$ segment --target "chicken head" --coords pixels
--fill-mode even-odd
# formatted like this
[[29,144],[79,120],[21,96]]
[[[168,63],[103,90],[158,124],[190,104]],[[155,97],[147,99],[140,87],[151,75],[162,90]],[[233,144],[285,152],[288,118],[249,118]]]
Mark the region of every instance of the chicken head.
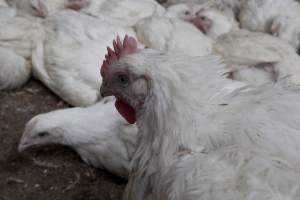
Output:
[[122,43],[119,37],[113,42],[114,50],[113,50],[108,47],[108,52],[101,68],[101,73],[103,81],[100,92],[103,97],[112,95],[116,97],[115,107],[118,111],[128,122],[132,124],[136,122],[136,111],[140,109],[143,105],[147,95],[148,91],[148,82],[146,76],[140,76],[139,73],[135,73],[131,66],[121,62],[115,62],[118,60],[127,59],[131,59],[126,57],[126,55],[131,54],[137,51],[137,42],[134,38],[126,36]]

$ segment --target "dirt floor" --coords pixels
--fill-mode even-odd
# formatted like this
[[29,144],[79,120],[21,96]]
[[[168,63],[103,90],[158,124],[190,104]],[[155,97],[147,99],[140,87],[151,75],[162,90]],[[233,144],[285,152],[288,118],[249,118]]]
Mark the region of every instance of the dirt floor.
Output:
[[31,81],[23,87],[15,91],[5,92],[0,92],[0,200],[116,200],[121,199],[122,192],[126,183],[126,181],[115,176],[103,170],[92,168],[83,163],[75,152],[68,148],[59,146],[44,147],[36,149],[20,154],[17,150],[17,145],[25,125],[27,121],[37,114],[42,113],[68,106],[60,100],[46,88],[36,81]]

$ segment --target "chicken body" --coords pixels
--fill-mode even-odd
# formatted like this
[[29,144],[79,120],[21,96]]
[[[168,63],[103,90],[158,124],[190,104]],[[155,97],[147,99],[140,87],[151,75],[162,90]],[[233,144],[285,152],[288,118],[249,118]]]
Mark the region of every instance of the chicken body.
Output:
[[164,14],[165,10],[160,4],[153,0],[138,0],[140,1],[132,0],[91,0],[89,4],[85,8],[81,9],[82,12],[90,15],[104,17],[111,18],[118,21],[122,24],[128,26],[132,26],[136,24],[140,20],[150,16],[159,15],[157,16]]
[[300,58],[291,46],[285,42],[279,39],[269,35],[261,33],[255,33],[243,30],[229,33],[222,36],[218,39],[214,46],[214,53],[218,54],[222,56],[229,70],[233,72],[232,77],[233,79],[241,81],[251,85],[263,85],[266,83],[273,83],[277,81],[281,81],[283,78],[289,85],[300,86]]
[[44,30],[41,22],[37,19],[31,17],[21,16],[17,15],[16,10],[12,8],[6,7],[0,7],[0,55],[1,59],[0,64],[1,71],[0,88],[3,89],[12,89],[20,86],[26,82],[30,78],[32,69],[31,64],[31,59],[32,53],[36,48],[38,43],[42,42],[44,37]]
[[[299,166],[300,157],[297,153],[300,145],[299,106],[300,95],[298,91],[281,87],[281,85],[256,88],[244,87],[237,82],[226,79],[223,75],[226,70],[218,57],[205,56],[201,58],[194,58],[177,55],[174,60],[174,53],[165,53],[152,50],[138,50],[137,52],[126,56],[108,66],[103,76],[104,80],[100,90],[103,95],[115,95],[118,102],[124,102],[118,105],[131,107],[127,113],[119,107],[119,111],[126,119],[135,111],[138,126],[137,147],[132,160],[132,167],[123,199],[221,199],[229,200],[242,198],[247,200],[262,199],[298,199],[300,195]],[[117,82],[120,72],[128,82]]]
[[27,124],[19,145],[19,151],[23,151],[28,148],[36,145],[57,144],[67,145],[74,149],[81,157],[84,162],[95,167],[106,169],[116,175],[124,178],[128,178],[131,157],[135,149],[137,129],[135,125],[129,125],[115,110],[113,101],[104,99],[104,100],[96,104],[86,108],[72,108],[59,110],[44,114],[38,115],[30,120]]
[[210,38],[207,37],[190,24],[175,18],[163,17],[151,17],[140,21],[135,27],[136,33],[139,41],[147,47],[156,49],[160,50],[171,51],[175,51],[180,52],[187,55],[196,56],[201,56],[210,54],[212,52],[213,42]]

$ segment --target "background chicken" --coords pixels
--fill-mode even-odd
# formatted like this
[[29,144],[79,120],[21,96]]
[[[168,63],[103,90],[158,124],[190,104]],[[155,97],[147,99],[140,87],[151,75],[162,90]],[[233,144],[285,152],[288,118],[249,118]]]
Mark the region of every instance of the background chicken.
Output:
[[126,33],[135,37],[134,31],[129,27],[125,27],[105,19],[96,18],[78,13],[79,12],[71,11],[62,11],[45,20],[46,34],[45,42],[40,44],[39,48],[34,52],[33,67],[34,76],[40,80],[55,93],[67,102],[75,106],[85,106],[93,104],[99,99],[99,89],[101,82],[99,75],[99,65],[105,54],[106,48],[114,36],[118,34],[123,37]]
[[221,9],[217,6],[213,4],[208,3],[204,4],[198,4],[180,3],[182,4],[177,4],[169,6],[166,14],[167,16],[176,17],[193,24],[201,31],[208,36],[214,39],[223,34],[238,29],[238,24],[236,20],[233,12],[229,9]]
[[163,17],[153,17],[142,20],[134,27],[137,34],[138,40],[143,43],[147,47],[161,50],[170,51],[176,51],[185,54],[195,56],[209,55],[212,51],[213,41],[209,38],[204,35],[200,32],[194,27],[188,23],[175,18]]

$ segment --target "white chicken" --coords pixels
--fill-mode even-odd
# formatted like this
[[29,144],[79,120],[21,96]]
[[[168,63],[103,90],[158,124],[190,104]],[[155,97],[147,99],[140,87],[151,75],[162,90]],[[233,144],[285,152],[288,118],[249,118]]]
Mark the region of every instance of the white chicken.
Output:
[[[111,18],[116,20],[126,26],[132,26],[142,19],[151,16],[156,15],[160,15],[164,14],[165,10],[163,7],[154,0],[138,0],[140,1],[132,0],[90,0],[88,4],[82,5],[81,13],[82,12],[90,15]],[[71,3],[75,0],[67,0]],[[85,0],[78,0],[83,1]],[[66,6],[69,7],[73,6]]]
[[278,0],[247,0],[243,5],[239,16],[239,20],[242,28],[245,28],[252,31],[256,31],[260,32],[271,33],[276,36],[280,38],[285,40],[295,47],[296,50],[298,50],[300,42],[300,29],[298,23],[300,16],[300,3],[293,0],[284,0],[286,1]]
[[160,17],[151,17],[140,21],[134,28],[136,32],[139,41],[147,47],[161,50],[170,51],[176,51],[185,54],[193,56],[198,56],[207,55],[212,52],[213,42],[210,38],[207,37],[198,30],[192,25],[176,18]]
[[281,40],[272,36],[266,34],[250,32],[245,30],[241,31],[231,32],[220,37],[214,45],[214,53],[221,55],[230,71],[231,78],[253,85],[261,85],[278,81],[284,79],[289,85],[300,86],[300,58],[294,50],[293,47]]
[[238,24],[232,11],[230,10],[222,10],[215,6],[208,4],[189,4],[178,4],[168,7],[166,14],[166,16],[173,17],[177,17],[193,24],[201,31],[206,35],[214,39],[225,33],[235,30],[239,30]]
[[44,30],[42,25],[39,20],[31,17],[18,16],[16,13],[16,10],[8,7],[0,7],[0,49],[1,47],[0,56],[1,57],[0,64],[0,70],[1,75],[0,86],[1,89],[12,89],[20,86],[24,83],[30,78],[31,72],[31,60],[32,52],[36,47],[39,42],[43,41],[44,35]]
[[196,27],[208,36],[214,39],[216,39],[223,34],[239,29],[239,26],[233,14],[229,12],[227,13],[217,10],[219,9],[211,8],[203,8],[197,12],[196,17],[190,21],[196,26]]
[[40,44],[33,55],[33,72],[35,77],[40,80],[49,88],[60,97],[73,106],[85,106],[94,104],[99,98],[99,89],[101,82],[99,75],[99,71],[100,61],[103,60],[107,47],[115,36],[119,34],[122,38],[125,34],[135,36],[134,32],[131,28],[116,24],[110,21],[85,15],[81,13],[70,10],[66,10],[58,13],[46,19],[45,23],[46,31],[46,37],[45,42]]
[[219,58],[214,56],[207,56],[195,58],[148,49],[140,50],[136,48],[136,41],[132,38],[126,38],[122,44],[118,38],[114,45],[116,51],[110,51],[101,69],[103,81],[100,91],[103,96],[115,95],[116,99],[116,107],[120,114],[130,123],[136,122],[138,128],[137,145],[132,161],[132,166],[128,182],[123,199],[139,200],[146,199],[160,200],[167,199],[222,199],[226,200],[239,199],[253,200],[286,199],[296,200],[300,198],[300,187],[299,172],[300,158],[298,153],[300,149],[299,102],[300,96],[298,92],[288,88],[269,86],[258,88],[241,87],[238,83],[227,79],[223,75],[225,70]]
[[46,114],[39,115],[31,119],[27,124],[19,144],[18,151],[23,151],[31,147],[50,144],[59,144],[69,146],[75,150],[87,164],[100,168],[106,169],[114,174],[124,178],[128,177],[131,158],[135,149],[137,129],[135,125],[129,125],[116,111],[114,107],[114,102],[110,100],[105,99],[100,102],[92,106],[85,108],[72,108],[54,111]]

